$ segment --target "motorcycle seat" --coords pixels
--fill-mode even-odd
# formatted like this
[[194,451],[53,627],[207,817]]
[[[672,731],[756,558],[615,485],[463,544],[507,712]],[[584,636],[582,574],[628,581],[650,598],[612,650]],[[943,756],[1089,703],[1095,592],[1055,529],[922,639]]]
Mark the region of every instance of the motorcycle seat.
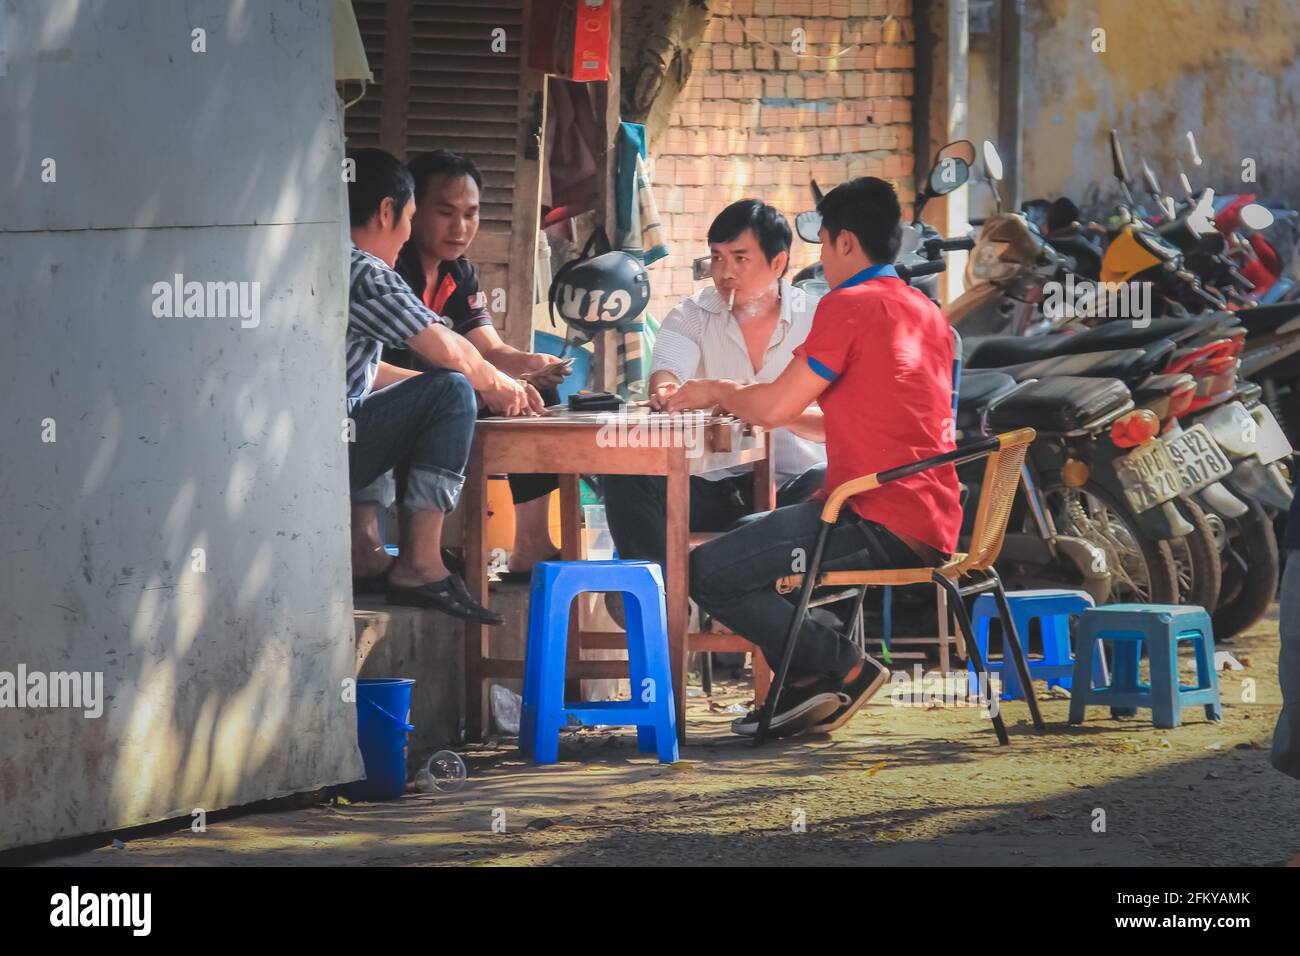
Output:
[[956,428],[964,432],[979,430],[981,414],[992,402],[1016,389],[1017,385],[1016,381],[1008,375],[999,372],[979,371],[970,371],[962,374],[960,379],[956,423]]
[[1141,329],[1126,321],[1113,321],[1075,333],[1061,333],[1039,336],[1000,336],[972,337],[963,341],[963,360],[967,368],[992,368],[1063,355],[1142,347],[1154,341],[1167,338],[1177,342],[1195,337],[1212,328],[1236,326],[1237,320],[1225,312],[1189,318],[1155,320]]
[[1253,337],[1273,334],[1282,326],[1293,319],[1300,318],[1300,302],[1290,302],[1280,304],[1257,306],[1238,310],[1235,314],[1246,327],[1248,337]]
[[1020,381],[1049,377],[1072,376],[1120,379],[1126,386],[1138,384],[1154,371],[1164,365],[1177,347],[1175,343],[1165,338],[1138,348],[1058,356],[997,369]]
[[1087,428],[1133,406],[1130,392],[1123,382],[1112,378],[1090,378],[1061,375],[1028,383],[995,403],[988,413],[989,427],[995,431],[1031,426],[1041,434],[1065,434]]

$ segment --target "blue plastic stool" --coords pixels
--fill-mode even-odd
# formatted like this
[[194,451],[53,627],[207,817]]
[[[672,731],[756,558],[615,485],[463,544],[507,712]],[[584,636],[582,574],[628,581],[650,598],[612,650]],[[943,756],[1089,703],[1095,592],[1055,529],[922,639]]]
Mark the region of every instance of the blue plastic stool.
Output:
[[[1134,716],[1138,707],[1150,707],[1155,728],[1171,728],[1181,725],[1181,707],[1203,705],[1207,719],[1221,720],[1221,705],[1214,663],[1214,644],[1210,617],[1203,608],[1192,606],[1117,604],[1087,611],[1082,615],[1077,634],[1078,647],[1086,647],[1100,639],[1115,642],[1112,657],[1113,673],[1108,686],[1092,687],[1091,659],[1087,654],[1076,657],[1069,723],[1082,723],[1087,704],[1109,705],[1113,717]],[[1179,683],[1177,646],[1182,641],[1192,641],[1197,668],[1197,685],[1186,686]],[[1152,683],[1143,685],[1138,679],[1141,644],[1147,642]]]
[[[1043,654],[1042,659],[1027,661],[1031,679],[1047,679],[1049,687],[1060,686],[1070,690],[1074,666],[1070,633],[1070,619],[1095,606],[1092,597],[1085,591],[1061,589],[1009,591],[1006,595],[1017,633],[1027,654],[1029,649],[1030,621],[1040,620]],[[1015,668],[1005,666],[1006,660],[989,662],[989,625],[991,620],[1000,620],[995,595],[983,594],[976,599],[973,609],[973,620],[977,646],[989,672],[1000,671],[1002,679],[1002,700],[1019,699],[1024,697]],[[1105,675],[1105,664],[1098,647],[1094,650],[1097,672]]]
[[[541,765],[557,762],[559,734],[571,716],[584,725],[636,726],[639,749],[643,752],[657,752],[661,762],[674,762],[679,757],[662,575],[658,564],[644,561],[554,561],[535,564],[531,582],[529,624],[520,731],[520,750]],[[570,610],[574,597],[587,592],[622,592],[624,599],[632,700],[565,703],[564,688]]]

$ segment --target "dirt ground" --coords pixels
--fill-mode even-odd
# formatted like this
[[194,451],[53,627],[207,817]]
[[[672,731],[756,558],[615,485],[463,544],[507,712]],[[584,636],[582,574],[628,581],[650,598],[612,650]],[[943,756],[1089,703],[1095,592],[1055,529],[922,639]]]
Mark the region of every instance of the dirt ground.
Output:
[[747,702],[747,684],[731,683],[689,700],[690,742],[675,766],[636,753],[635,738],[624,731],[580,730],[565,739],[559,765],[537,768],[520,759],[512,741],[463,752],[470,780],[453,794],[413,792],[394,802],[321,804],[291,811],[240,813],[210,821],[203,835],[180,830],[41,861],[46,866],[135,865],[801,865],[1280,865],[1300,855],[1300,783],[1273,770],[1266,758],[1280,702],[1276,676],[1276,613],[1227,647],[1247,667],[1220,673],[1224,721],[1208,723],[1199,707],[1185,709],[1180,729],[1155,730],[1146,711],[1120,721],[1093,707],[1084,725],[1067,726],[1068,700],[1039,686],[1048,733],[1034,734],[1024,702],[1003,704],[1013,743],[999,748],[988,720],[975,707],[895,707],[886,690],[834,736],[807,737],[755,749],[727,731],[734,706]]

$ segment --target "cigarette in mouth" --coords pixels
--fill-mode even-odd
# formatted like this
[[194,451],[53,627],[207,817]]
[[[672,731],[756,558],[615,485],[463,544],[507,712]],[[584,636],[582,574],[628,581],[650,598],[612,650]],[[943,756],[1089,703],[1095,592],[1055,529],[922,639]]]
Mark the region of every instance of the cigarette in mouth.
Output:
[[733,288],[729,296],[728,303],[728,307],[729,311],[733,309],[734,305],[735,291]]

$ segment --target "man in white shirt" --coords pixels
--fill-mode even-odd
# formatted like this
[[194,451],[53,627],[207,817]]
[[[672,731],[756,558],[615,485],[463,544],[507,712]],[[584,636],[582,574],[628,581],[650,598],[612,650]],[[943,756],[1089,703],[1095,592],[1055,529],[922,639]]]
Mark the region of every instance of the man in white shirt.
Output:
[[[660,410],[682,383],[694,379],[725,379],[748,383],[773,381],[784,371],[810,330],[818,299],[797,290],[784,280],[793,235],[782,213],[757,199],[744,199],[730,205],[716,217],[708,232],[714,285],[693,295],[668,313],[657,335],[648,387],[652,407]],[[602,480],[609,528],[620,559],[664,562],[665,541],[666,481],[660,476],[608,476]],[[695,476],[691,479],[690,530],[723,532],[752,510],[753,484],[748,466]],[[777,506],[801,502],[822,486],[826,454],[815,433],[801,438],[797,424],[774,433],[774,474],[778,485]]]

